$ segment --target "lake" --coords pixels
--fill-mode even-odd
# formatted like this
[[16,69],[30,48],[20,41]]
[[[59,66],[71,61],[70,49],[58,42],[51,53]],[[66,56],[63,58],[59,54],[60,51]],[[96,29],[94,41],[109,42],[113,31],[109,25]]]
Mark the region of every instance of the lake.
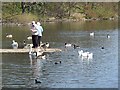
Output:
[[[63,50],[62,52],[46,53],[47,59],[33,59],[27,54],[29,53],[23,54],[2,54],[2,77],[3,87],[18,88],[72,88],[117,88],[118,86],[118,28],[117,21],[88,21],[84,22],[50,22],[42,23],[42,25],[44,29],[42,40],[42,42],[49,42],[51,48],[59,48]],[[2,48],[11,48],[12,39],[16,40],[19,43],[20,49],[24,39],[27,43],[31,43],[31,41],[27,40],[27,35],[31,36],[31,34],[28,26],[5,25],[2,26]],[[81,51],[79,50],[87,51],[93,53],[93,59],[87,59],[82,58],[78,55],[78,51]],[[80,47],[81,48],[73,49],[73,47],[65,48],[64,45],[65,42],[79,45]],[[9,33],[13,35],[13,39],[6,38],[6,33]],[[36,79],[41,81],[41,83],[35,84],[35,77]],[[92,32],[96,33],[95,34],[94,37],[88,35]],[[108,33],[110,35],[110,39],[106,38]],[[55,64],[55,62],[58,62],[61,61],[61,63]],[[104,49],[101,48],[104,47]]]

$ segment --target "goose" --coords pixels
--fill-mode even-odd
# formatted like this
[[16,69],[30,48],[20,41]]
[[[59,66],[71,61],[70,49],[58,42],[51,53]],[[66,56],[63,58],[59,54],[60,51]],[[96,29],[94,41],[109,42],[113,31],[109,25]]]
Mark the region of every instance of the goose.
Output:
[[110,37],[110,35],[108,33],[107,36],[108,40]]
[[13,49],[17,49],[18,48],[18,44],[14,39],[12,42],[12,47]]
[[73,46],[74,49],[79,48],[81,47],[75,44]]
[[92,32],[91,31],[90,36],[94,36],[94,32]]
[[6,38],[11,38],[14,37],[10,34],[7,34],[6,32]]
[[22,48],[26,49],[30,49],[28,48],[33,46],[33,44],[27,44]]
[[34,51],[32,51],[32,48],[29,44],[29,55],[31,55],[36,58],[37,58],[43,54],[43,52],[39,51],[40,50]]
[[27,35],[27,40],[31,40],[32,38],[32,37]]
[[71,44],[65,43],[65,49],[67,47],[71,47],[73,45]]
[[49,43],[47,42],[48,43],[44,43],[39,46],[45,49],[44,50],[46,50],[46,48],[50,47],[49,46]]

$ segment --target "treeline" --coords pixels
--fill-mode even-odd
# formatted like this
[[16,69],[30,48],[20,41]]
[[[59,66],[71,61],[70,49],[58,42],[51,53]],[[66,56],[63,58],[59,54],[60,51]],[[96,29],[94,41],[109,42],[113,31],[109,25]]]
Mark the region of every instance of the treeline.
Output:
[[[118,3],[116,2],[3,2],[2,5],[2,16],[3,20],[12,20],[20,18],[20,15],[27,15],[26,18],[28,18],[44,20],[63,19],[95,19],[101,19],[116,18],[118,14]],[[31,16],[28,16],[29,15]]]

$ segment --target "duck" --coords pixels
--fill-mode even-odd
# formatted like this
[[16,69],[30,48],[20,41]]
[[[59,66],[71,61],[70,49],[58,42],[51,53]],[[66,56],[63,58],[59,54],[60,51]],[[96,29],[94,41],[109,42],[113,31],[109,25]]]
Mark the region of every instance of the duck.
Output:
[[44,53],[38,50],[34,51],[32,51],[32,48],[29,44],[29,55],[34,56],[32,57],[37,58],[43,54]]
[[27,40],[31,40],[32,38],[32,37],[27,35]]
[[65,43],[65,49],[67,47],[71,47],[72,45],[73,44]]
[[12,34],[10,34],[6,33],[6,38],[12,38],[13,37]]
[[79,48],[81,47],[75,44],[73,46],[74,49]]
[[41,44],[40,47],[44,48],[45,51],[47,47],[48,49],[49,47],[50,46],[48,42]]
[[54,63],[56,64],[61,64],[61,61],[57,62]]
[[94,36],[94,32],[92,32],[91,31],[90,36]]
[[12,42],[12,47],[13,49],[17,49],[18,48],[18,44],[14,39]]
[[41,81],[38,81],[36,78],[35,80],[35,84],[41,83]]
[[108,40],[110,37],[110,35],[108,33],[107,36]]
[[104,49],[104,46],[102,46],[101,49]]

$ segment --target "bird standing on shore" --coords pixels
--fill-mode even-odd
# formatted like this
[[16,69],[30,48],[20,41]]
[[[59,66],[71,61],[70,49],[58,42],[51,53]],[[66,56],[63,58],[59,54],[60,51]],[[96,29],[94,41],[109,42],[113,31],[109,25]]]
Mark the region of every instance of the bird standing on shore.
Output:
[[18,44],[14,39],[12,42],[12,47],[13,49],[17,49],[18,48]]

